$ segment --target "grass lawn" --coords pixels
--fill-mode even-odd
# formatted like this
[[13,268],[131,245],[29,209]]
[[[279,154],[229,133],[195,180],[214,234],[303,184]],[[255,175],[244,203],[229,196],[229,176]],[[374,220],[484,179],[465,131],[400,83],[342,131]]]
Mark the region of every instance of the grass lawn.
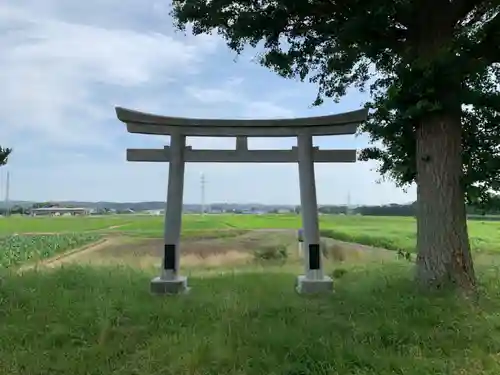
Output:
[[154,297],[148,293],[149,274],[125,268],[90,268],[70,267],[47,273],[28,272],[22,276],[5,275],[0,290],[0,373],[5,374],[121,374],[236,374],[240,375],[285,374],[349,374],[366,375],[403,374],[407,375],[450,374],[500,374],[500,291],[497,267],[480,268],[482,294],[477,304],[442,294],[427,296],[416,293],[412,286],[408,262],[393,262],[388,264],[357,265],[349,268],[347,274],[337,281],[335,294],[321,297],[299,296],[293,290],[296,271],[285,268],[279,272],[228,273],[213,277],[192,277],[189,282],[193,288],[188,296]]

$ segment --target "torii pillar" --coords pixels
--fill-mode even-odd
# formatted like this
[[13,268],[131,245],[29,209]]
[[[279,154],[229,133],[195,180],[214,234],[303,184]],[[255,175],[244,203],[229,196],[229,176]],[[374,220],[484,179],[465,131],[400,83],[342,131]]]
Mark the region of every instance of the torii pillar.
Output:
[[187,292],[189,289],[187,283],[187,277],[178,275],[179,268],[180,250],[179,246],[182,223],[183,196],[184,184],[185,159],[184,157],[186,141],[185,135],[177,133],[171,135],[170,153],[171,157],[169,164],[169,169],[167,198],[165,211],[164,228],[164,248],[162,266],[160,276],[151,280],[151,291],[156,294],[177,294]]
[[315,293],[328,292],[333,290],[333,280],[323,274],[322,257],[320,246],[320,238],[317,201],[315,181],[314,162],[314,150],[312,136],[306,133],[298,135],[298,159],[302,224],[304,231],[304,240],[303,244],[304,258],[304,275],[298,276],[297,283],[297,291],[300,293]]

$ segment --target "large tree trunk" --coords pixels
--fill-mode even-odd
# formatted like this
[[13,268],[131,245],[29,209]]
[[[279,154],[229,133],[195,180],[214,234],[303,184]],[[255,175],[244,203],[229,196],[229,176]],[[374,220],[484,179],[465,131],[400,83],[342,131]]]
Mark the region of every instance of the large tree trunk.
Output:
[[464,199],[464,190],[461,183],[462,172],[462,140],[460,116],[446,115],[441,114],[425,121],[417,129],[417,213],[417,247],[418,253],[416,275],[417,280],[422,286],[436,288],[454,286],[464,290],[473,290],[476,284],[475,274],[471,257],[467,227],[466,210]]

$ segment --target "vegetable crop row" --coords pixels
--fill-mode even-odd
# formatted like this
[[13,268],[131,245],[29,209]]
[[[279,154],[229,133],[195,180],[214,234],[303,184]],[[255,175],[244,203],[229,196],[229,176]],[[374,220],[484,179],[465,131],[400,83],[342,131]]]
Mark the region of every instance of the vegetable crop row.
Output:
[[73,234],[30,235],[13,235],[0,238],[0,268],[8,268],[22,264],[26,262],[39,260],[48,258],[63,252],[77,248],[96,241],[100,238],[98,234],[77,233]]

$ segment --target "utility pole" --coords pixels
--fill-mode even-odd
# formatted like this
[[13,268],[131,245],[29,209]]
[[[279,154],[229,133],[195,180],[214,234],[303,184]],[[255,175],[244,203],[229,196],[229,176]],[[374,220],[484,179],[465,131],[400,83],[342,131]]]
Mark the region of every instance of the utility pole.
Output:
[[202,172],[200,181],[201,187],[201,215],[203,216],[205,213],[205,191],[206,179],[204,173],[203,174]]
[[350,215],[351,213],[351,198],[350,191],[348,191],[347,200],[346,215]]
[[7,172],[6,179],[5,196],[5,200],[6,216],[10,216],[9,198],[10,186],[10,174],[8,170]]
[[4,168],[0,168],[0,197],[3,197],[4,191]]

